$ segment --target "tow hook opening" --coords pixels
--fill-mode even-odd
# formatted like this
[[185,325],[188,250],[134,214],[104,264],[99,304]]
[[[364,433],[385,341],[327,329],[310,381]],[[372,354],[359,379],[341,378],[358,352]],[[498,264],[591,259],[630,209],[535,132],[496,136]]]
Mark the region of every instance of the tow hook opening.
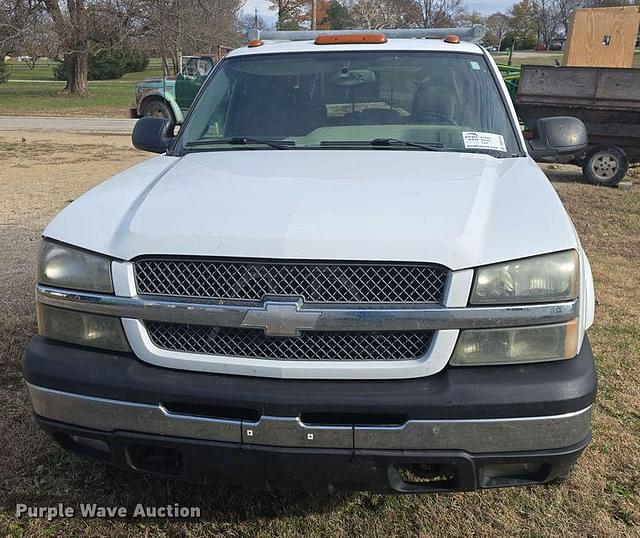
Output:
[[77,454],[100,460],[107,462],[111,462],[111,447],[106,441],[87,435],[75,435],[57,432],[50,434],[62,447]]
[[126,448],[126,458],[129,466],[138,471],[159,475],[175,477],[183,474],[183,460],[181,452],[175,448],[148,445],[137,443],[127,443]]
[[413,485],[442,485],[454,481],[456,474],[453,466],[444,464],[424,463],[401,464],[397,468],[401,478],[405,483]]
[[544,481],[551,471],[551,467],[544,463],[538,463],[525,462],[521,463],[510,463],[490,464],[483,466],[480,470],[480,480],[481,486],[485,488],[536,484]]

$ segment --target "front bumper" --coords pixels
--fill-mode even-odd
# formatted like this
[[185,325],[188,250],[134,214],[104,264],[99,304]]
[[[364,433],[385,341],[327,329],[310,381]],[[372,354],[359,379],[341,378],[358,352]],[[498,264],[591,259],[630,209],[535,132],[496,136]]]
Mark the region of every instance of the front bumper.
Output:
[[591,407],[596,391],[595,369],[588,340],[576,358],[553,363],[510,366],[450,368],[427,378],[397,381],[325,381],[252,378],[171,370],[148,365],[129,355],[108,353],[60,344],[36,336],[26,351],[23,365],[37,420],[66,448],[97,457],[123,467],[157,475],[209,482],[221,482],[261,488],[285,487],[316,490],[365,489],[380,491],[449,491],[545,482],[567,471],[590,440]]
[[322,492],[351,491],[364,490],[383,493],[413,493],[467,491],[474,489],[537,484],[551,481],[568,473],[589,441],[589,436],[577,445],[556,450],[473,454],[454,450],[365,450],[289,448],[205,441],[175,437],[147,435],[127,431],[105,432],[63,424],[36,417],[39,424],[63,447],[77,454],[96,458],[125,469],[165,478],[181,479],[205,484],[214,483],[262,490],[289,489]]

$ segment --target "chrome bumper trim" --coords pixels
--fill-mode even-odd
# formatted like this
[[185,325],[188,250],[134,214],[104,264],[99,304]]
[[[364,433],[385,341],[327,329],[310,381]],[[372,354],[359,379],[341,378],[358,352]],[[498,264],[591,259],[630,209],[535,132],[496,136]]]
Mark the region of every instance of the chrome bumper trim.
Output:
[[298,417],[284,417],[264,416],[257,422],[210,418],[170,413],[160,404],[154,405],[99,398],[64,392],[28,384],[34,412],[41,417],[72,425],[110,432],[119,430],[212,441],[218,441],[268,446],[360,449],[379,449],[462,450],[474,453],[542,450],[568,447],[584,440],[590,434],[591,406],[577,412],[550,416],[489,419],[455,420],[410,420],[400,426],[316,426],[302,423]]
[[[565,322],[576,318],[578,314],[578,301],[563,303],[485,307],[452,307],[436,306],[414,307],[335,307],[330,305],[321,308],[300,306],[299,313],[318,316],[313,326],[315,331],[437,330],[479,328],[491,328],[539,325]],[[212,303],[190,300],[152,298],[144,296],[126,297],[79,291],[66,290],[37,284],[36,291],[37,300],[47,305],[77,310],[85,312],[126,318],[228,327],[246,327],[245,320],[264,315],[266,307],[236,303]]]
[[112,431],[123,430],[160,435],[224,441],[241,443],[240,421],[221,419],[213,419],[175,414],[170,413],[161,405],[152,405],[93,397],[38,387],[27,383],[34,412],[42,417],[78,426],[104,431]]

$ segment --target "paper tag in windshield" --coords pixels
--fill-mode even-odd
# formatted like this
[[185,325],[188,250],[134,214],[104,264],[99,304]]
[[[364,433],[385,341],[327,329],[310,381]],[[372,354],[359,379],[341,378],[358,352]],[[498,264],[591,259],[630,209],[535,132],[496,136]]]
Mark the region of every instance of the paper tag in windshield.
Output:
[[506,152],[506,148],[503,136],[498,134],[483,132],[462,132],[465,148],[470,149],[488,149]]

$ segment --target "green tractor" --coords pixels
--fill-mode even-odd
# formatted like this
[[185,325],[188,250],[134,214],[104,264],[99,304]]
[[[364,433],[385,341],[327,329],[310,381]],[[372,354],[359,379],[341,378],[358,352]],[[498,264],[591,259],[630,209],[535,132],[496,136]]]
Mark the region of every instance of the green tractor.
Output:
[[497,64],[503,79],[504,80],[512,100],[515,103],[521,71],[520,67],[516,67],[509,64]]
[[513,50],[510,46],[508,50],[509,56],[506,64],[504,63],[497,63],[498,68],[506,85],[511,98],[515,105],[515,99],[517,94],[518,86],[520,79],[521,71],[520,67],[516,67],[512,65],[512,58]]

